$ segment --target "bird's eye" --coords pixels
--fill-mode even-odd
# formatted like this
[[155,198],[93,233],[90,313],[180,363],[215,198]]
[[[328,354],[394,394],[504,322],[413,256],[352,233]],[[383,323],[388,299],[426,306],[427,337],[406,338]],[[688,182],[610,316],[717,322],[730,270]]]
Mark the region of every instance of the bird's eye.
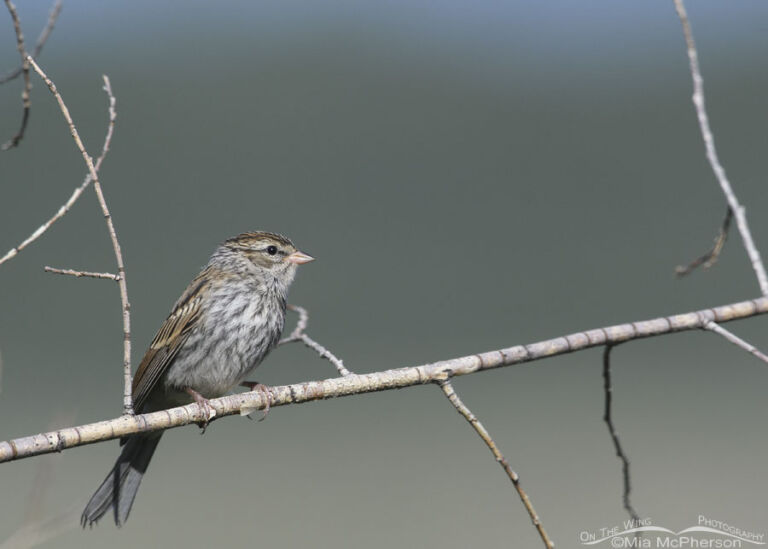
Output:
[[269,255],[274,255],[276,254],[278,250],[276,246],[272,245],[271,245],[267,247],[266,250]]

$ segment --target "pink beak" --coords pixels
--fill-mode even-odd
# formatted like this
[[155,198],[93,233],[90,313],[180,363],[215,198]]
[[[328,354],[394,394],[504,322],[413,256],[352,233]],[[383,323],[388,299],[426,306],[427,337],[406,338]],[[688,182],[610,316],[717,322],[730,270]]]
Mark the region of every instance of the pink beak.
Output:
[[300,251],[296,251],[286,257],[286,261],[299,265],[313,261],[315,258],[304,253]]

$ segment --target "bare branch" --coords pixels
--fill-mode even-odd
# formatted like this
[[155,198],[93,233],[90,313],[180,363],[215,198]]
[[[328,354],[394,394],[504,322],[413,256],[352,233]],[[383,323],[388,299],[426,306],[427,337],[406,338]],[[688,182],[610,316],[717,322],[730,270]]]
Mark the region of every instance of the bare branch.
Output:
[[298,341],[308,326],[308,312],[304,307],[289,304],[287,308],[292,311],[297,312],[299,316],[296,327],[287,338],[283,338],[278,344],[280,345],[291,342]]
[[456,409],[471,425],[486,444],[513,484],[543,542],[545,547],[550,548],[554,547],[545,530],[527,494],[520,484],[520,478],[511,467],[500,451],[489,433],[477,418],[460,399],[456,393],[448,377],[437,381],[444,394]]
[[717,237],[715,239],[713,247],[704,254],[691,262],[687,265],[683,266],[677,266],[675,270],[677,275],[682,277],[687,275],[700,266],[706,269],[710,268],[717,261],[727,239],[733,215],[733,211],[728,207]]
[[612,419],[612,390],[610,364],[610,355],[613,345],[606,345],[604,349],[603,360],[603,372],[605,403],[604,414],[603,418],[608,428],[615,449],[616,455],[622,462],[623,492],[622,497],[623,507],[628,513],[631,519],[637,524],[640,518],[630,501],[631,484],[630,465],[629,461],[622,447]]
[[[88,168],[99,203],[105,219],[115,255],[118,271],[120,295],[122,310],[124,342],[123,368],[124,374],[124,389],[123,402],[124,414],[129,415],[133,414],[132,396],[130,323],[130,306],[128,298],[125,270],[120,245],[116,233],[111,215],[107,205],[93,160],[86,150],[74,124],[68,109],[55,85],[32,58],[27,55],[27,60],[38,74],[44,81],[58,102],[60,109],[66,120],[75,143],[81,153]],[[109,98],[110,125],[114,124],[115,114],[115,100],[108,77],[103,75],[104,89]]]
[[[21,251],[45,233],[53,224],[64,216],[71,209],[74,204],[93,180],[90,173],[85,178],[82,184],[75,189],[70,197],[64,205],[49,219],[39,227],[26,239],[18,245],[10,249],[0,260],[0,265],[16,256]],[[109,121],[105,138],[101,153],[95,165],[95,171],[98,172],[105,157],[110,147],[114,130],[116,114],[113,101],[110,97]]]
[[112,273],[102,273],[85,271],[81,271],[69,269],[61,269],[45,266],[44,269],[47,272],[56,274],[67,275],[78,277],[86,277],[102,279],[109,279],[115,281],[119,281],[120,277]]
[[735,335],[731,332],[723,328],[713,321],[710,321],[704,324],[703,328],[709,330],[722,336],[732,343],[736,345],[750,353],[760,360],[768,363],[768,357],[753,345]]
[[[46,42],[50,35],[61,12],[62,4],[62,0],[56,0],[49,14],[49,17],[46,25],[39,36],[32,54],[31,54],[33,58],[38,59]],[[0,78],[0,85],[4,84],[15,79],[23,73],[23,64],[18,67],[10,71],[5,75]]]
[[740,204],[734,192],[718,157],[706,109],[703,82],[698,60],[698,55],[691,27],[687,15],[683,0],[673,0],[677,12],[681,22],[686,43],[694,91],[692,99],[696,110],[701,133],[706,149],[706,156],[733,213],[745,248],[757,278],[762,294],[768,297],[768,277],[760,255],[755,245],[748,225],[744,208]]
[[[435,382],[449,376],[467,375],[500,367],[515,365],[595,347],[701,328],[709,321],[721,323],[768,313],[768,298],[762,297],[757,299],[694,312],[590,330],[526,345],[522,345],[416,366],[365,374],[356,374],[318,381],[312,381],[286,386],[270,387],[269,397],[262,391],[246,392],[210,400],[210,405],[216,412],[215,417],[241,414],[241,409],[263,410],[268,404],[273,407],[413,386]],[[0,442],[0,463],[140,433],[167,429],[200,422],[208,418],[196,402],[186,406],[135,416],[124,415],[118,418],[66,429]]]
[[289,336],[280,340],[279,345],[300,341],[310,348],[316,351],[321,357],[330,361],[336,368],[340,375],[345,376],[353,375],[344,365],[342,360],[338,358],[327,349],[304,333],[308,324],[308,312],[302,307],[294,305],[288,305],[289,309],[295,311],[299,314],[299,319],[295,328]]
[[20,128],[16,134],[0,148],[3,151],[16,147],[23,138],[28,122],[31,104],[30,96],[31,84],[28,57],[24,42],[24,38],[20,22],[16,8],[11,0],[5,0],[6,5],[12,19],[17,40],[17,48],[22,61],[21,70],[24,77],[24,86],[22,92],[23,113]]

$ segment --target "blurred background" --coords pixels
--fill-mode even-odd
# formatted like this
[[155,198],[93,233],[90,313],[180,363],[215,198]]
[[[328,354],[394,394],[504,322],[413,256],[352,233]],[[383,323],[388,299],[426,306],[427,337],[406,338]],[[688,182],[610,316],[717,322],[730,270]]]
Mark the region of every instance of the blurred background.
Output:
[[[123,248],[132,310],[135,364],[181,291],[222,239],[250,229],[282,232],[319,260],[301,269],[289,299],[312,312],[309,333],[359,373],[411,365],[544,339],[584,329],[682,312],[757,297],[759,290],[735,231],[715,268],[676,280],[673,269],[708,249],[725,212],[725,201],[707,165],[690,97],[691,83],[680,26],[671,1],[353,2],[349,1],[93,2],[68,0],[39,62],[62,92],[91,155],[100,152],[108,115],[100,75],[110,75],[119,110],[115,138],[100,174]],[[167,432],[149,470],[127,525],[117,531],[108,517],[91,532],[77,526],[80,511],[119,453],[115,441],[0,466],[0,541],[19,528],[37,478],[47,478],[42,518],[62,513],[68,528],[45,547],[301,546],[326,547],[537,547],[541,543],[510,483],[477,436],[433,386],[274,409],[264,423],[232,418],[214,423],[203,438],[194,426]],[[749,530],[766,532],[766,366],[713,334],[694,332],[624,344],[614,351],[614,421],[632,465],[632,502],[641,517],[674,531],[693,526],[700,514]],[[43,266],[114,272],[114,258],[96,199],[90,189],[67,216],[18,257],[0,267],[0,440],[112,417],[121,412],[121,327],[118,292],[113,282],[46,275]],[[579,533],[622,523],[621,469],[604,422],[600,349],[457,379],[456,390],[491,432],[525,486],[549,533],[560,547],[579,547]],[[766,155],[768,4],[755,0],[699,1],[689,4],[718,149],[763,253],[768,254]],[[56,105],[43,83],[33,76],[31,120],[21,147],[0,155],[0,254],[19,242],[57,210],[87,173]],[[257,380],[273,385],[333,377],[332,366],[301,346],[276,350],[258,370]],[[12,137],[21,119],[21,79],[0,88],[0,141]],[[47,19],[50,1],[26,0],[17,6],[28,42],[33,43]],[[11,21],[0,12],[0,68],[19,64]],[[767,319],[759,317],[727,326],[765,350]]]

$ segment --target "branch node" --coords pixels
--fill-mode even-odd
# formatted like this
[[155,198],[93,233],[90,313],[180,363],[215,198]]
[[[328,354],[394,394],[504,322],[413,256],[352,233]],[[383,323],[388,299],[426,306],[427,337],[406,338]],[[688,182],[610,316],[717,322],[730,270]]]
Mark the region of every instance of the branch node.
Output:
[[735,345],[741,348],[754,356],[763,362],[768,363],[768,356],[755,347],[755,346],[722,327],[714,321],[710,320],[703,324],[702,328],[711,331],[720,335]]

